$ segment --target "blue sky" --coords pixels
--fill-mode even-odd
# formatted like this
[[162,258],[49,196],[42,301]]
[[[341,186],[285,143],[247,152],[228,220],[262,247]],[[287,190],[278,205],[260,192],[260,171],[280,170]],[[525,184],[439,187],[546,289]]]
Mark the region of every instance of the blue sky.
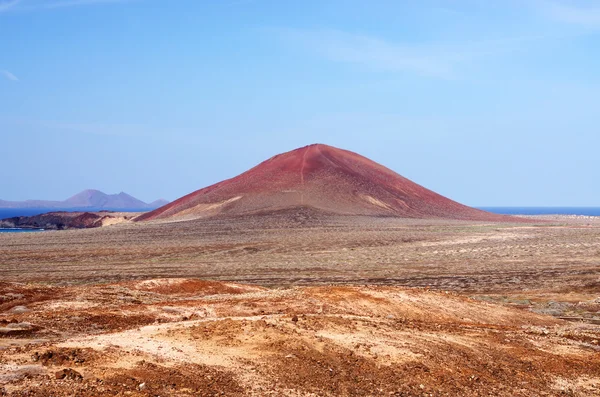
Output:
[[356,151],[429,188],[465,204],[480,206],[600,206],[600,5],[599,1],[535,0],[412,0],[313,0],[0,0],[0,200],[62,199],[89,187],[112,193],[125,191],[148,202],[160,197],[171,199],[240,173],[275,154],[316,142]]

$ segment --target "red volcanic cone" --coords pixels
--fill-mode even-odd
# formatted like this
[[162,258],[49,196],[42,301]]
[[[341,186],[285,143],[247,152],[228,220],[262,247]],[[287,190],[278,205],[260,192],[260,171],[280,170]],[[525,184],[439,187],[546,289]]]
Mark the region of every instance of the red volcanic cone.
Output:
[[137,221],[176,218],[197,218],[222,214],[237,215],[271,211],[303,206],[337,214],[352,215],[387,216],[414,218],[436,218],[487,221],[507,221],[515,218],[493,214],[460,204],[423,187],[407,179],[387,168],[355,153],[321,144],[315,144],[275,156],[240,175],[194,192],[137,218]]

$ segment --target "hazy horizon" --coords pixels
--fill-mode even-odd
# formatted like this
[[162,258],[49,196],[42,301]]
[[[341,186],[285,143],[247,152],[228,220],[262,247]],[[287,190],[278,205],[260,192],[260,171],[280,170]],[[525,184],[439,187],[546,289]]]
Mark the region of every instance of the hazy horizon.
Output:
[[243,172],[274,155],[317,142],[357,152],[442,195],[471,206],[598,207],[600,166],[597,104],[600,98],[600,58],[595,50],[600,32],[600,5],[594,1],[532,0],[498,2],[428,0],[420,2],[308,1],[299,3],[258,0],[205,1],[117,0],[0,0],[0,35],[9,39],[0,41],[0,124],[2,135],[1,200],[63,200],[85,189],[97,189],[108,194],[125,192],[147,203],[163,197],[169,201]]

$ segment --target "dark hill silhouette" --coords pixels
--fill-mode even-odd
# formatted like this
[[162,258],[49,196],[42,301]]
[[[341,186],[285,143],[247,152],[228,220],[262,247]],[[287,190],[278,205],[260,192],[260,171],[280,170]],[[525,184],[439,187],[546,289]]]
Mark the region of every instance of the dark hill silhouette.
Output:
[[435,218],[486,221],[513,221],[519,219],[490,213],[469,207],[448,199],[409,180],[383,166],[355,153],[321,144],[315,144],[275,156],[238,176],[196,191],[155,210],[139,216],[136,221],[178,218],[197,218],[218,215],[240,215],[273,211],[296,207],[308,207],[331,213],[348,215],[388,216],[414,218]]
[[0,200],[0,208],[29,208],[52,209],[87,208],[121,210],[122,209],[135,209],[139,210],[148,209],[154,209],[166,204],[166,200],[158,200],[149,204],[135,198],[123,192],[116,194],[106,194],[97,190],[89,189],[81,192],[63,201],[30,200],[22,201],[4,201]]

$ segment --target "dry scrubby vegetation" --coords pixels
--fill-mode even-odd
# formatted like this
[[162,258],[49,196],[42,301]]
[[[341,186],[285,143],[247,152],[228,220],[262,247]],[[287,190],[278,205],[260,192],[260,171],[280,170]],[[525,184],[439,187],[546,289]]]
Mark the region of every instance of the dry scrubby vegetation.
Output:
[[311,396],[320,395],[477,396],[600,396],[600,279],[600,222],[593,219],[540,219],[538,224],[502,224],[381,218],[326,216],[307,210],[294,210],[260,216],[210,219],[172,223],[125,224],[91,230],[0,235],[0,372],[0,394],[19,396],[92,396],[115,395],[149,396],[236,395]]
[[506,291],[597,291],[600,286],[597,274],[600,254],[600,222],[589,219],[578,220],[560,219],[550,222],[546,218],[530,224],[507,224],[438,220],[416,220],[379,217],[331,216],[305,209],[295,209],[259,216],[235,217],[218,217],[185,222],[122,224],[97,229],[25,234],[0,234],[0,279],[7,281],[35,281],[64,283],[103,282],[161,277],[193,277],[277,286],[339,283],[384,284],[490,293]]

